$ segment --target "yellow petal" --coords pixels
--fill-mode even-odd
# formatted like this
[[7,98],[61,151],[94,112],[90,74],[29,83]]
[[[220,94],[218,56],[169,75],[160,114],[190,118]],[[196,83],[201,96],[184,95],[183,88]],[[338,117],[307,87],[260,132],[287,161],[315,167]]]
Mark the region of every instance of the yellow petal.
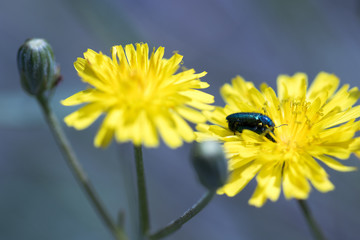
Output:
[[321,105],[331,96],[332,96],[335,91],[338,87],[339,83],[339,79],[336,75],[327,73],[325,72],[320,72],[315,78],[308,91],[308,98],[310,101],[314,101],[317,97],[321,101]]
[[346,105],[345,109],[349,107],[347,103],[348,101],[349,94],[348,91],[349,85],[347,84],[343,86],[331,97],[331,99],[324,105],[323,110],[325,115],[326,114],[336,108],[342,109],[343,105]]
[[103,121],[94,140],[94,145],[97,147],[107,147],[110,143],[112,139],[114,134],[114,130],[121,116],[121,111],[119,110],[114,110],[109,112]]
[[283,121],[281,113],[279,110],[280,104],[279,100],[276,95],[276,94],[272,88],[268,87],[269,88],[264,89],[264,95],[267,102],[267,109],[268,113],[267,115],[274,121],[275,125],[280,125]]
[[[227,153],[230,159],[228,163],[228,166],[229,170],[233,171],[236,169],[238,169],[247,165],[251,164],[255,161],[256,157],[252,156],[245,157],[245,156],[237,154],[232,154]],[[229,149],[227,148],[226,148],[227,150]]]
[[[179,66],[183,58],[183,56],[179,54],[175,53],[166,63],[166,64],[163,69],[164,73],[165,74],[172,75],[178,70]],[[186,78],[181,78],[181,80],[184,80]]]
[[91,49],[87,49],[87,51],[83,54],[85,59],[91,63],[94,61],[95,61],[96,56],[100,54]]
[[248,91],[251,89],[255,88],[254,84],[251,82],[246,81],[240,76],[236,76],[236,77],[232,79],[232,83],[235,93],[242,94],[241,96],[245,97],[245,95],[248,95]]
[[195,135],[192,129],[186,121],[177,114],[173,112],[172,117],[176,126],[176,128],[181,137],[187,142],[191,142],[195,139]]
[[209,111],[205,111],[204,114],[212,123],[225,127],[229,126],[228,125],[226,118],[228,114],[226,114],[222,108],[216,107],[214,111],[210,112]]
[[258,172],[261,167],[262,166],[253,164],[246,168],[242,168],[238,169],[231,173],[230,177],[226,185],[222,187],[221,191],[225,193],[226,195],[230,197],[234,196],[239,192],[247,185],[250,180],[254,178],[256,173]]
[[327,192],[333,190],[334,188],[333,184],[329,181],[328,176],[326,172],[312,157],[308,155],[304,155],[306,166],[306,175],[316,189],[322,192]]
[[281,180],[282,168],[282,164],[275,163],[271,163],[266,166],[263,167],[259,173],[256,178],[258,183],[258,185],[262,186],[263,190],[265,194],[270,200],[275,201],[279,198],[281,190]]
[[89,104],[88,104],[76,111],[64,118],[65,123],[69,126],[71,126],[78,130],[81,130],[86,128],[90,125],[102,114],[105,109],[100,104],[96,103],[91,103]]
[[88,65],[88,61],[86,59],[80,58],[76,58],[78,59],[74,62],[74,66],[77,72],[81,72],[85,70],[85,67],[87,63]]
[[352,143],[350,145],[350,151],[355,152],[360,151],[360,137],[356,137],[358,138],[354,138]]
[[98,76],[93,74],[89,74],[86,72],[79,72],[79,75],[82,79],[82,81],[87,83],[91,85],[95,88],[99,90],[106,91],[110,90],[109,89],[109,85],[108,87],[102,80],[98,78]]
[[175,129],[175,123],[171,121],[169,117],[165,116],[157,116],[155,120],[156,125],[159,130],[162,137],[162,138],[167,145],[172,148],[176,148],[182,145],[182,142],[178,132]]
[[305,99],[306,95],[307,81],[307,75],[303,73],[297,73],[292,76],[282,75],[279,76],[277,80],[278,90],[279,99],[282,100],[290,98],[297,99],[297,98],[301,99]]
[[94,101],[98,99],[94,93],[97,91],[94,89],[87,89],[82,91],[81,91],[61,101],[61,104],[65,106],[71,106],[89,102]]
[[252,105],[253,106],[257,108],[262,108],[264,106],[265,100],[263,96],[256,88],[253,88],[249,90],[249,95],[251,96],[250,98]]
[[287,199],[293,198],[302,199],[306,199],[311,189],[311,188],[308,182],[305,177],[301,172],[297,165],[298,164],[290,164],[286,162],[285,163],[283,170],[283,188],[284,194]]
[[186,90],[188,91],[183,91],[179,94],[186,96],[190,99],[192,99],[200,102],[207,103],[213,103],[214,101],[214,96],[211,95],[198,90]]
[[137,65],[136,67],[140,70],[145,72],[149,69],[148,68],[149,49],[147,44],[143,44],[137,43],[136,46],[136,56],[137,62],[136,60]]
[[140,117],[142,124],[140,129],[143,131],[143,137],[144,145],[148,147],[157,147],[159,144],[159,140],[157,132],[155,125],[150,117],[144,112],[141,113]]
[[209,130],[209,125],[207,124],[201,123],[196,125],[196,130],[200,132],[203,132],[210,133]]
[[355,171],[357,169],[356,167],[346,166],[337,161],[332,158],[323,155],[321,156],[317,156],[315,157],[324,163],[329,167],[333,169],[338,171],[345,172]]
[[255,191],[252,196],[249,200],[248,203],[253,206],[258,207],[258,208],[263,206],[266,202],[267,201],[267,197],[266,197],[264,189],[260,186],[258,185],[255,190]]
[[206,75],[207,73],[208,72],[204,72],[196,74],[194,69],[190,69],[179,73],[175,75],[173,75],[174,80],[176,83],[177,84],[185,84],[184,86],[187,88],[205,88],[209,87],[209,84],[204,82],[200,82],[198,79]]
[[194,123],[198,123],[205,122],[206,120],[205,116],[199,112],[191,108],[183,106],[179,106],[176,110],[181,116]]
[[129,44],[125,46],[125,51],[128,62],[131,68],[136,68],[137,59],[136,56],[136,51],[133,45],[131,44]]
[[359,127],[360,126],[360,122],[354,122],[354,120],[351,120],[345,124],[335,128],[325,129],[325,130],[318,133],[318,135],[322,142],[329,143],[333,143],[345,142],[350,140],[354,137],[355,133]]
[[118,64],[123,67],[122,68],[123,70],[125,69],[129,69],[129,64],[126,58],[125,52],[122,46],[120,45],[117,46],[114,46],[112,49],[112,56],[113,62]]
[[205,111],[209,111],[214,109],[214,106],[203,103],[199,101],[195,101],[193,100],[190,102],[188,102],[185,104],[193,108]]
[[149,63],[152,67],[152,69],[150,69],[154,71],[154,74],[159,74],[160,69],[161,71],[160,65],[162,58],[164,54],[164,49],[163,47],[159,47],[155,52],[155,48],[153,51],[150,58],[150,63]]
[[221,137],[221,136],[224,137],[229,136],[232,132],[227,129],[224,128],[216,125],[212,125],[209,127],[209,131]]
[[321,124],[322,127],[325,128],[329,128],[346,122],[356,118],[360,117],[360,106],[356,106],[346,111],[342,112],[336,114],[331,116],[332,117],[325,118],[314,126],[315,127]]
[[350,157],[351,151],[349,148],[350,144],[350,142],[341,143],[340,141],[340,143],[336,143],[329,145],[325,145],[325,144],[317,146],[312,146],[311,149],[308,150],[308,153],[315,156],[320,155],[326,155],[341,159],[346,159]]

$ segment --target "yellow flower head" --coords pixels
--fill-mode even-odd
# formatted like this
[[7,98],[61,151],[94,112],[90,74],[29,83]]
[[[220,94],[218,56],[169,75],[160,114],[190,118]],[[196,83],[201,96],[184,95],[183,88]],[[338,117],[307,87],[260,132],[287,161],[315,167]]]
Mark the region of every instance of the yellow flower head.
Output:
[[[337,171],[353,171],[354,167],[345,166],[335,159],[342,160],[348,159],[351,153],[359,153],[360,145],[360,139],[355,137],[355,133],[359,130],[360,122],[354,120],[360,116],[360,106],[353,107],[360,95],[360,91],[356,88],[349,89],[349,85],[345,85],[338,90],[339,80],[335,75],[321,72],[315,79],[311,86],[307,90],[307,76],[301,72],[291,76],[280,75],[277,80],[278,92],[278,97],[272,88],[263,83],[258,91],[251,82],[246,82],[239,76],[233,79],[232,85],[226,84],[221,88],[221,93],[226,103],[224,108],[218,107],[213,111],[207,114],[210,122],[216,125],[198,124],[198,140],[203,140],[210,137],[215,138],[224,142],[224,147],[229,159],[230,178],[225,186],[218,190],[218,194],[233,196],[240,192],[251,180],[256,177],[257,187],[248,204],[260,207],[269,199],[274,201],[278,199],[282,188],[286,198],[306,199],[310,193],[311,185],[321,192],[326,192],[334,189],[333,184],[329,181],[327,173],[319,163],[320,162]],[[272,131],[266,131],[262,134],[258,134],[253,131],[247,130],[233,132],[229,129],[226,116],[238,112],[252,112],[261,113],[271,118],[276,127]]]
[[169,59],[163,58],[165,48],[161,47],[152,51],[150,58],[148,44],[136,44],[136,48],[131,44],[124,47],[115,45],[112,49],[112,58],[89,49],[84,54],[84,58],[78,58],[74,65],[79,75],[83,81],[91,85],[91,88],[81,91],[62,101],[62,104],[68,106],[86,103],[86,105],[69,115],[65,119],[66,124],[79,130],[89,127],[102,113],[106,115],[93,143],[98,147],[106,147],[114,136],[118,142],[132,141],[135,145],[143,144],[148,147],[156,147],[159,143],[159,133],[167,145],[173,148],[182,145],[183,140],[189,142],[194,140],[195,134],[184,118],[194,123],[206,122],[205,117],[197,110],[211,110],[213,106],[207,105],[213,102],[213,96],[196,89],[208,88],[208,84],[199,80],[206,72],[196,74],[193,69],[178,72],[183,57],[176,53]]

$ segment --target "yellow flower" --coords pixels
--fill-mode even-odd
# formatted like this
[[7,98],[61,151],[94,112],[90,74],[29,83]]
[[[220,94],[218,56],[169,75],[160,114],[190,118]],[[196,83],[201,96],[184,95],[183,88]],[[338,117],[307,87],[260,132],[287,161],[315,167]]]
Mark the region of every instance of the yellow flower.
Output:
[[186,70],[177,73],[183,57],[176,53],[169,59],[163,58],[164,48],[160,47],[149,56],[148,44],[136,44],[136,48],[132,44],[124,46],[114,46],[111,51],[112,58],[89,49],[84,54],[84,58],[78,58],[74,65],[79,75],[83,81],[91,85],[88,89],[81,91],[62,101],[62,104],[68,106],[82,104],[87,104],[65,118],[66,124],[80,130],[89,127],[102,113],[106,115],[94,140],[95,147],[106,147],[111,141],[113,137],[119,142],[131,141],[136,145],[144,145],[148,147],[155,147],[159,145],[159,134],[167,145],[173,148],[182,145],[183,141],[190,142],[194,140],[195,135],[192,129],[184,119],[194,123],[206,122],[206,118],[198,110],[210,110],[214,108],[208,104],[213,103],[213,96],[198,90],[209,87],[208,84],[199,80],[206,72],[196,74],[193,69]]
[[[351,153],[360,153],[360,138],[355,138],[355,134],[359,129],[360,123],[354,119],[360,116],[360,106],[353,107],[360,95],[360,91],[356,88],[349,89],[349,85],[345,85],[338,90],[339,80],[335,75],[321,72],[315,79],[311,86],[307,90],[307,76],[302,73],[298,73],[293,76],[280,75],[277,80],[278,92],[278,97],[272,88],[263,83],[258,91],[251,82],[247,82],[238,76],[232,80],[232,85],[226,84],[221,88],[221,93],[226,103],[224,108],[218,107],[213,111],[207,113],[210,122],[216,125],[198,124],[198,141],[211,137],[224,142],[224,147],[229,159],[230,178],[225,186],[218,190],[218,194],[233,196],[240,192],[252,179],[256,177],[257,187],[248,204],[260,207],[269,199],[273,201],[278,200],[282,187],[285,198],[307,199],[312,186],[322,192],[332,191],[334,187],[320,162],[337,171],[354,171],[354,167],[345,166],[338,161],[348,159]],[[235,112],[252,112],[261,113],[271,118],[275,124],[274,134],[270,132],[259,134],[245,129],[242,133],[230,131],[225,117]],[[273,137],[275,142],[264,136],[268,133]]]

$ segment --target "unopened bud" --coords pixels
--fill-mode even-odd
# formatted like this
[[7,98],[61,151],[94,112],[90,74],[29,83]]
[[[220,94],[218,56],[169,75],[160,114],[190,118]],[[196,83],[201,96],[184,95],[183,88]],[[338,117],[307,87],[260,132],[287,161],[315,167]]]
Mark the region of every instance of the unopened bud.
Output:
[[199,143],[195,142],[192,149],[191,154],[191,159],[196,172],[201,183],[205,187],[210,190],[215,190],[225,184],[227,180],[228,175],[227,162],[225,155],[221,146],[219,142],[213,141],[207,141]]
[[34,38],[26,40],[24,44],[19,48],[17,56],[17,60],[18,68],[20,75],[22,85],[25,91],[32,95],[38,95],[42,93],[46,90],[51,88],[55,82],[57,77],[57,68],[52,49],[50,45],[43,39]]

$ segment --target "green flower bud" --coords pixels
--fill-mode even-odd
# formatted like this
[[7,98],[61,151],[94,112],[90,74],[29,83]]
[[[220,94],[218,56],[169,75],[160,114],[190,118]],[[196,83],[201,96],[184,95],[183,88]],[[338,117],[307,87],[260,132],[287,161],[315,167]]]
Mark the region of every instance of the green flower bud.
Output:
[[46,90],[50,89],[54,84],[56,80],[57,76],[57,66],[55,61],[53,52],[51,46],[43,39],[34,38],[26,40],[24,44],[19,48],[17,55],[17,60],[18,68],[20,75],[22,86],[26,92],[32,95],[37,95],[41,94]]
[[195,142],[192,149],[191,154],[191,159],[196,172],[201,183],[205,187],[210,190],[215,190],[220,187],[224,185],[227,181],[228,175],[227,161],[224,153],[220,143],[213,141],[207,141],[199,143]]

